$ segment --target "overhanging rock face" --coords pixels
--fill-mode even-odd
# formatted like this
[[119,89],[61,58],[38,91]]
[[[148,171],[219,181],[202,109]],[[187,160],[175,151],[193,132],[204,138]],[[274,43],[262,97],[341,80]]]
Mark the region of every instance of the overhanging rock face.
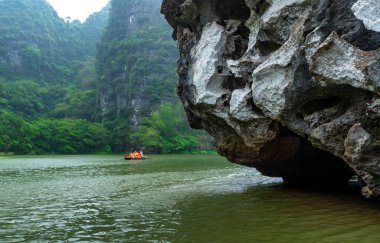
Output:
[[344,183],[356,172],[366,184],[362,193],[368,197],[380,197],[380,1],[376,0],[177,0],[163,0],[162,11],[174,30],[173,37],[177,40],[181,55],[178,65],[179,80],[178,92],[184,104],[190,124],[195,128],[203,128],[215,137],[219,152],[233,162],[255,167],[265,175],[282,177],[289,181],[331,184]]

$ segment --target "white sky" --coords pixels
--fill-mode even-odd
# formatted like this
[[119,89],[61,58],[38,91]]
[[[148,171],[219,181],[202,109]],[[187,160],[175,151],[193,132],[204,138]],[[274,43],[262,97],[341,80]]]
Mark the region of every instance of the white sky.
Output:
[[61,18],[65,18],[69,16],[72,20],[77,19],[81,21],[82,22],[84,22],[88,16],[95,12],[99,11],[110,1],[108,0],[48,0],[48,1],[54,8],[57,12],[58,14]]

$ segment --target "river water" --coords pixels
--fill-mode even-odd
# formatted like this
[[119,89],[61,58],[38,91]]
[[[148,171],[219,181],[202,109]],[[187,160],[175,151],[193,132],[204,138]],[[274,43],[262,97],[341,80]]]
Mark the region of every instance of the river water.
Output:
[[61,156],[39,157],[16,157],[0,159],[0,242],[44,241],[63,242],[89,241],[94,242],[301,242],[380,242],[380,204],[367,201],[354,193],[309,191],[289,188],[282,185],[281,180],[264,177],[253,169],[235,165],[218,156],[204,155],[161,155],[145,161],[126,162],[119,156]]

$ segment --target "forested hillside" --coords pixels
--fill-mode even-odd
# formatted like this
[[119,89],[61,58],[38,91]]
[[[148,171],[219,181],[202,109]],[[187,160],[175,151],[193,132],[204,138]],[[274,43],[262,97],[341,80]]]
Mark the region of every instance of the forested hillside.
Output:
[[[167,141],[169,137],[179,136],[177,126],[167,127],[174,130],[170,133],[164,133],[150,124],[150,135],[144,136],[149,131],[142,132],[140,125],[146,127],[146,121],[145,117],[149,117],[148,121],[159,117],[150,114],[155,111],[159,112],[163,109],[170,110],[171,114],[166,115],[176,116],[172,113],[177,111],[177,116],[181,110],[177,108],[178,99],[175,93],[175,84],[177,79],[175,63],[178,58],[176,47],[171,38],[171,30],[160,13],[161,0],[133,0],[129,1],[119,0],[113,0],[110,20],[99,45],[97,59],[97,67],[99,78],[99,87],[101,103],[101,111],[102,121],[112,133],[114,147],[132,147],[137,144],[153,149],[157,152],[168,151],[176,151],[175,146],[179,150],[189,149],[196,144],[196,139],[190,135],[190,129],[181,132],[190,136],[182,138],[182,144],[170,145],[172,142]],[[187,124],[182,119],[178,124]],[[171,119],[175,120],[175,117],[166,117]],[[132,133],[139,131],[138,135]]]
[[[101,30],[97,29],[91,29],[91,24],[96,26],[96,22],[92,22],[82,25],[77,21],[69,23],[58,17],[56,13],[46,0],[5,0],[0,2],[0,70],[3,77],[12,78],[19,78],[34,79],[51,83],[56,82],[71,82],[74,76],[74,70],[75,61],[84,60],[90,55],[94,55],[95,45],[89,45],[88,41],[92,35],[99,35]],[[84,47],[91,46],[92,50]],[[103,23],[106,19],[107,18],[103,18]]]
[[0,6],[0,152],[12,152],[22,154],[67,153],[84,153],[120,151],[130,148],[139,148],[143,147],[152,152],[176,152],[209,147],[204,134],[190,130],[175,94],[175,83],[177,79],[175,71],[175,63],[178,57],[175,44],[171,39],[171,32],[159,12],[160,0],[127,1],[121,0],[114,0],[100,12],[92,15],[84,22],[62,20],[46,0],[2,0]]
[[96,45],[103,29],[107,24],[109,8],[94,14],[82,25],[79,21],[67,22],[60,18],[46,0],[2,0],[0,4],[0,131],[0,152],[14,152],[19,154],[40,153],[85,153],[103,150],[110,151],[108,131],[100,123],[96,123],[97,95],[95,66]]

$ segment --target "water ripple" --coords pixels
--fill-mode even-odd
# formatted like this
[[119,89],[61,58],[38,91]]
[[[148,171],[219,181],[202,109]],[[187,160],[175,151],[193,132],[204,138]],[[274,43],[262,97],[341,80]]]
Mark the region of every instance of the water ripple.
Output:
[[285,187],[280,184],[281,180],[262,176],[254,169],[234,165],[217,156],[158,156],[153,160],[142,163],[126,163],[118,157],[110,156],[67,156],[69,157],[16,158],[0,160],[0,242],[45,241],[62,241],[75,242],[79,241],[120,242],[177,242],[181,241],[206,242],[345,242],[363,241],[374,242],[380,240],[380,210],[377,204],[372,204],[350,194],[335,192],[330,193],[299,190]]

